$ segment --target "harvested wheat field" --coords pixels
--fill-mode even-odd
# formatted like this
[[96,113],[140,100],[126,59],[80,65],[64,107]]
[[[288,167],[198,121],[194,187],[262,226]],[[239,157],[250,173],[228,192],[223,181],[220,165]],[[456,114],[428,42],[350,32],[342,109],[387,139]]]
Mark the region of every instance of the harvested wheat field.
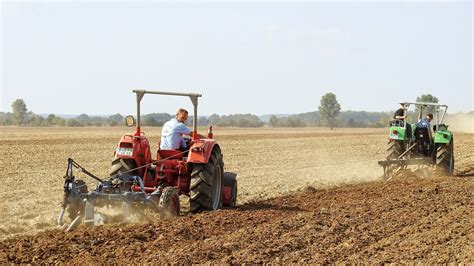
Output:
[[[399,174],[387,183],[381,180],[382,171],[376,163],[385,157],[387,129],[337,129],[333,131],[322,129],[215,129],[214,133],[222,148],[226,170],[237,173],[239,182],[238,208],[190,215],[184,210],[181,217],[149,223],[126,225],[109,225],[93,228],[80,228],[72,232],[63,232],[54,224],[60,208],[63,181],[68,157],[73,158],[90,171],[102,177],[107,177],[115,147],[121,135],[134,130],[127,128],[1,128],[0,145],[0,178],[3,183],[0,224],[0,263],[65,262],[71,263],[98,262],[221,262],[232,263],[255,262],[313,262],[326,263],[342,261],[385,262],[470,262],[474,261],[473,178],[468,176],[474,172],[474,134],[455,133],[456,177],[435,175],[419,177],[409,170]],[[155,151],[159,135],[159,128],[144,128]]]

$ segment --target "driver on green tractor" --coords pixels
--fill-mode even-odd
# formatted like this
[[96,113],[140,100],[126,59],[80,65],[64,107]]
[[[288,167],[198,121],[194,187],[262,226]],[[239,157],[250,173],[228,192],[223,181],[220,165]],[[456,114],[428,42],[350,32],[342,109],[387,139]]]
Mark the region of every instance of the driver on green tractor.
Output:
[[407,116],[407,112],[409,105],[409,103],[405,101],[406,102],[400,102],[401,107],[397,110],[395,111],[393,119],[397,120],[402,121],[404,122],[404,126],[406,129],[406,137],[408,138],[412,138],[412,129],[410,125],[406,123]]
[[427,128],[428,132],[428,136],[429,136],[430,143],[433,143],[433,139],[432,135],[431,126],[430,122],[433,120],[433,114],[429,113],[428,113],[426,117],[421,119],[420,119],[416,125],[417,128]]

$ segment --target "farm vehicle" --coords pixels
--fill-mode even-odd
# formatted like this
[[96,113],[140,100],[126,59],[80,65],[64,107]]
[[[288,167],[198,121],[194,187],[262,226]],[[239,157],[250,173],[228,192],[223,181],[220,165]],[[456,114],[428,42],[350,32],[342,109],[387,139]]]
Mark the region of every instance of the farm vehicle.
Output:
[[[391,178],[395,172],[401,169],[405,169],[411,165],[415,165],[419,167],[429,167],[442,170],[451,175],[454,173],[454,137],[452,132],[448,130],[448,125],[443,124],[443,120],[445,116],[448,106],[440,104],[424,102],[417,102],[413,103],[406,103],[408,107],[415,106],[418,113],[418,121],[422,118],[424,113],[428,110],[433,110],[433,120],[431,123],[433,131],[431,142],[429,135],[431,129],[424,127],[418,127],[416,123],[410,125],[406,120],[399,120],[395,119],[390,122],[390,129],[388,139],[387,156],[386,160],[380,161],[377,163],[384,168],[384,176],[387,180]],[[405,109],[405,116],[407,111]]]
[[[108,223],[108,219],[116,219],[100,213],[97,208],[118,209],[123,222],[131,222],[138,217],[148,219],[144,212],[147,208],[156,212],[163,218],[173,217],[180,214],[180,195],[188,195],[191,213],[216,210],[224,206],[232,207],[236,205],[237,195],[237,183],[236,174],[224,171],[224,161],[219,144],[213,138],[212,125],[206,137],[197,133],[197,117],[198,98],[203,95],[194,93],[180,93],[140,90],[132,90],[136,95],[137,112],[136,119],[132,116],[126,116],[126,126],[137,126],[134,134],[126,134],[122,136],[115,150],[109,177],[105,178],[98,177],[70,158],[64,180],[64,195],[61,211],[58,220],[58,225],[64,225],[64,216],[66,212],[71,222],[66,230],[71,230],[83,223],[87,226]],[[140,104],[143,97],[148,94],[179,96],[189,97],[194,107],[193,129],[190,135],[186,140],[187,146],[185,150],[161,150],[159,146],[154,160],[149,141],[141,129]],[[94,179],[98,183],[94,190],[89,190],[85,182],[75,177],[75,169]]]

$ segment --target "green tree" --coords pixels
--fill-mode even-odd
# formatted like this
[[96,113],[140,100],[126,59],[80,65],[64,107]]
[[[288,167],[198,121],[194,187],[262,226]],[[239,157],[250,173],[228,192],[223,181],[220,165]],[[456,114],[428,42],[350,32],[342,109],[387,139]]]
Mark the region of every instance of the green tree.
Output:
[[84,126],[81,122],[76,119],[72,118],[73,119],[68,119],[67,122],[67,126],[70,127],[82,127]]
[[226,115],[222,116],[217,124],[219,126],[225,127],[227,126],[248,127],[261,127],[265,124],[255,115],[249,114],[234,114],[230,115]]
[[11,123],[11,113],[6,113],[0,112],[0,125],[10,125]]
[[278,119],[275,115],[271,115],[273,116],[270,116],[268,124],[269,124],[269,126],[273,127],[277,127],[278,123]]
[[251,125],[250,121],[244,118],[240,118],[237,122],[237,126],[240,127],[250,127],[250,123]]
[[12,117],[14,124],[19,125],[25,125],[27,122],[27,117],[28,119],[27,112],[28,112],[26,104],[23,99],[16,99],[12,104],[11,106],[13,111]]
[[53,125],[65,126],[67,124],[66,120],[60,117],[55,117],[53,120]]
[[[439,101],[440,100],[436,97],[430,94],[424,94],[416,98],[416,102],[421,102],[434,103],[438,103]],[[427,107],[423,109],[423,115],[430,113],[434,113],[435,111],[435,107],[433,106],[427,106]],[[417,108],[417,112],[418,114],[418,110]]]
[[157,127],[163,125],[158,122],[160,121],[158,121],[154,118],[155,117],[149,116],[145,118],[143,122],[144,126]]
[[42,116],[36,115],[32,113],[30,114],[29,115],[29,123],[27,123],[31,126],[39,127],[42,126],[47,126],[47,122],[46,121]]
[[47,118],[47,121],[48,125],[54,125],[54,123],[56,116],[53,114],[49,114]]
[[86,114],[82,114],[75,118],[83,125],[86,126],[90,126],[91,124],[91,118]]
[[321,119],[327,123],[327,124],[331,129],[332,130],[336,124],[336,118],[339,114],[341,110],[340,104],[337,102],[336,95],[332,93],[327,93],[321,97],[320,104],[318,108],[321,116]]
[[353,128],[357,126],[357,125],[354,119],[352,118],[351,117],[347,123],[347,126],[351,128]]
[[124,118],[121,114],[117,113],[117,114],[112,115],[108,117],[108,125],[110,126],[114,126],[123,125],[124,123]]
[[219,115],[215,114],[213,114],[207,119],[209,119],[209,123],[212,125],[215,125],[219,123],[221,119]]

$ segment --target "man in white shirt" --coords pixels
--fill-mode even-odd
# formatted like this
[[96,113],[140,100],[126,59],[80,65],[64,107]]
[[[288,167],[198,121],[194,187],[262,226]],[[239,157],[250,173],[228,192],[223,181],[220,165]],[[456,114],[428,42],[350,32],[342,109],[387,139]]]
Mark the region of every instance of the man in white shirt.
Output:
[[170,149],[179,150],[186,150],[186,143],[182,136],[186,134],[186,135],[190,135],[191,131],[184,123],[188,120],[188,111],[182,108],[179,108],[176,114],[176,118],[174,118],[164,124],[162,130],[161,134],[161,138],[160,149],[167,150],[172,150]]

